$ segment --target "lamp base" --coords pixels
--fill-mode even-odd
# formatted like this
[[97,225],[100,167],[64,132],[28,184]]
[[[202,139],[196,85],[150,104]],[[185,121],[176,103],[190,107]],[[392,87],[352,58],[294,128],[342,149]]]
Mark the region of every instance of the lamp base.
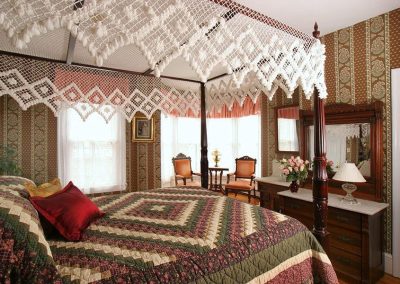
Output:
[[360,204],[352,195],[353,192],[357,190],[357,186],[353,184],[347,183],[346,183],[342,185],[342,189],[346,192],[346,195],[340,200],[343,202],[347,204],[350,204],[355,205]]

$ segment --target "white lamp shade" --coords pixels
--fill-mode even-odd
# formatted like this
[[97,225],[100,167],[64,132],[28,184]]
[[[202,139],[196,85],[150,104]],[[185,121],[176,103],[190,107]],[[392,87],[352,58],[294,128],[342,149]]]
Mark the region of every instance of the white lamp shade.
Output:
[[351,182],[366,182],[365,178],[362,175],[354,163],[343,163],[339,169],[333,177],[333,179],[340,181]]

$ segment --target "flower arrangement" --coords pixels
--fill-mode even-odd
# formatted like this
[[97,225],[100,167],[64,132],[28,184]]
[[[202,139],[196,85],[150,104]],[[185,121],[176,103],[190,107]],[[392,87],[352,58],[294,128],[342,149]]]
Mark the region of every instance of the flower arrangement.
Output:
[[332,160],[328,160],[327,162],[326,169],[328,175],[332,175],[332,177],[335,173],[334,166],[334,162]]
[[307,178],[308,174],[307,165],[309,165],[309,161],[307,160],[303,160],[298,156],[296,157],[292,156],[288,159],[283,158],[285,159],[280,160],[281,167],[282,171],[282,174],[286,176],[286,181],[288,182],[297,181],[303,181]]
[[[328,176],[332,177],[336,172],[334,169],[335,168],[334,163],[332,160],[327,160],[326,169]],[[312,168],[314,164],[315,163],[311,163]]]
[[218,163],[220,162],[221,158],[221,154],[219,150],[217,149],[216,149],[210,154],[212,154],[214,162],[215,162],[215,167],[218,167]]

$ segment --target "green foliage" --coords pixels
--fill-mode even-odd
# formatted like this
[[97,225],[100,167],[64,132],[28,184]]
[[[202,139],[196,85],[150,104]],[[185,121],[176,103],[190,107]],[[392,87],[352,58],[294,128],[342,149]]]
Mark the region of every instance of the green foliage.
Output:
[[19,175],[21,174],[21,170],[18,166],[17,161],[17,155],[16,150],[8,146],[0,145],[0,175]]

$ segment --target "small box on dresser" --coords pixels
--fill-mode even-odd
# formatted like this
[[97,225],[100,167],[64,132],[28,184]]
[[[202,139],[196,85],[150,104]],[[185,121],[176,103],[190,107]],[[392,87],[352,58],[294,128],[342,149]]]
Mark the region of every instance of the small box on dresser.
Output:
[[[375,202],[366,200],[359,200],[360,205],[351,205],[340,201],[342,196],[334,194],[329,194],[328,199],[328,223],[327,228],[330,235],[330,245],[328,254],[337,273],[339,278],[350,283],[376,283],[383,275],[384,267],[383,250],[383,214],[388,204]],[[278,192],[281,212],[299,220],[311,230],[313,227],[313,214],[312,191],[307,189],[299,189],[298,193],[293,193],[287,190]]]

